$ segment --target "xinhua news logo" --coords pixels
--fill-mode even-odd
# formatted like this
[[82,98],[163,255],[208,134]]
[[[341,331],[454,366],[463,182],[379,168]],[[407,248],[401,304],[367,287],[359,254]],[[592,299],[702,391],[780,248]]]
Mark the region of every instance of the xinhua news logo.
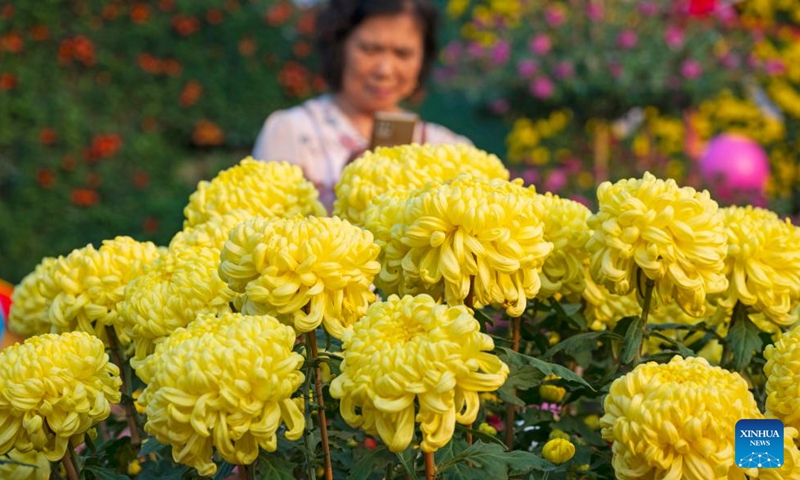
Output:
[[737,422],[735,428],[735,457],[737,466],[744,469],[755,468],[780,468],[784,462],[784,427],[782,421],[775,419],[742,419]]

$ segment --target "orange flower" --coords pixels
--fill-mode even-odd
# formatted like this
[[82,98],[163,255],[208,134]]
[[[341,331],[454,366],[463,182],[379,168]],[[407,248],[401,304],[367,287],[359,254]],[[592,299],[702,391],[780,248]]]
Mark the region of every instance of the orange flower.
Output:
[[303,35],[310,35],[314,33],[315,27],[315,16],[310,12],[304,12],[300,17],[296,25],[297,31]]
[[18,81],[16,76],[12,74],[8,73],[3,73],[0,77],[0,90],[10,90],[16,88],[18,84]]
[[179,14],[172,17],[172,26],[181,36],[186,37],[196,32],[200,26],[200,20],[194,17]]
[[89,189],[74,189],[71,193],[70,198],[71,202],[76,205],[82,207],[87,207],[95,205],[99,200],[99,195],[96,191]]
[[256,42],[252,38],[248,37],[241,40],[238,45],[239,54],[246,57],[252,56],[256,51],[257,47]]
[[180,76],[183,71],[183,67],[177,60],[173,59],[168,59],[163,61],[162,66],[163,64],[163,69],[166,74],[172,77]]
[[159,7],[162,11],[167,12],[168,12],[174,9],[175,5],[175,1],[173,0],[160,0],[159,3]]
[[111,3],[103,7],[102,13],[102,17],[109,21],[113,20],[117,17],[119,13],[119,6],[113,3]]
[[184,108],[190,107],[196,103],[202,94],[203,88],[201,83],[196,80],[189,80],[184,87],[180,95],[179,100],[180,105]]
[[278,78],[279,82],[289,94],[297,96],[306,96],[309,92],[309,73],[306,67],[297,62],[289,61],[284,66],[278,74]]
[[40,131],[39,138],[41,144],[47,146],[51,145],[55,143],[57,139],[56,131],[49,127],[45,127]]
[[49,39],[50,33],[48,27],[44,25],[37,25],[33,27],[32,26],[30,35],[33,40],[38,41],[43,41]]
[[87,66],[92,66],[95,62],[95,53],[94,46],[91,40],[82,35],[76,35],[75,37],[62,40],[59,46],[58,60],[62,64],[68,64],[75,60]]
[[281,2],[274,5],[267,10],[265,17],[265,21],[272,26],[277,26],[283,24],[290,18],[292,11],[291,5],[285,2]]
[[22,51],[24,44],[24,42],[20,34],[16,32],[10,32],[0,37],[0,50],[4,50],[13,53],[18,53]]
[[36,172],[36,180],[42,188],[48,189],[52,187],[55,181],[55,175],[51,171],[47,169],[39,168]]
[[142,53],[137,56],[137,62],[140,68],[147,73],[153,74],[157,74],[161,73],[161,61],[155,57],[147,53]]
[[224,133],[221,128],[211,121],[205,120],[201,120],[196,125],[192,135],[192,139],[195,144],[199,146],[214,146],[222,144],[224,140]]
[[210,8],[206,13],[206,19],[210,25],[216,25],[222,22],[223,18],[222,11],[216,8]]
[[300,58],[304,58],[311,54],[311,48],[307,42],[301,40],[297,42],[293,45],[293,51],[294,55]]
[[147,22],[150,18],[150,14],[149,5],[142,3],[137,3],[132,6],[130,10],[130,17],[133,22],[137,24],[143,24]]
[[91,145],[85,152],[85,156],[86,160],[91,162],[110,157],[116,154],[122,145],[122,138],[117,134],[111,134],[105,135],[101,134],[94,137]]

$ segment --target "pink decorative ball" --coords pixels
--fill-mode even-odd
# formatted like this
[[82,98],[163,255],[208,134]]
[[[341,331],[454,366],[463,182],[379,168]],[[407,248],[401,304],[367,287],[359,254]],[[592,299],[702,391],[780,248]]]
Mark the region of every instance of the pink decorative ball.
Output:
[[756,142],[742,135],[730,134],[721,134],[711,140],[707,146],[699,161],[700,174],[705,182],[719,199],[726,201],[749,200],[754,204],[763,203],[763,195],[770,172],[769,159],[764,149]]

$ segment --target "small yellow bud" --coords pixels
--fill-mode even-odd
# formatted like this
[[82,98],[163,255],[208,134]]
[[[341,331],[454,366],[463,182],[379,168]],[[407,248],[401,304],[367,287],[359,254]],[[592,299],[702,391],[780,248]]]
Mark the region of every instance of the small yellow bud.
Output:
[[321,363],[319,367],[321,379],[325,384],[329,384],[334,377],[331,372],[329,364],[325,363]]
[[325,469],[322,467],[318,467],[316,470],[316,475],[318,478],[322,478],[325,474]]
[[133,459],[128,465],[127,469],[127,473],[128,475],[133,476],[137,475],[141,472],[142,468],[138,459]]
[[567,433],[563,431],[558,429],[554,429],[549,435],[550,440],[558,438],[568,440],[570,440],[570,435]]
[[592,415],[589,415],[584,418],[584,422],[590,429],[595,430],[595,431],[600,429],[600,420],[599,416],[595,414],[590,414]]
[[479,431],[486,434],[491,435],[497,435],[497,430],[492,426],[485,422],[482,422],[479,426]]
[[542,453],[545,459],[556,465],[562,464],[570,460],[575,455],[575,446],[568,440],[560,438],[556,438],[547,442],[544,447]]
[[556,345],[561,339],[561,337],[559,333],[554,331],[550,331],[546,334],[548,341],[549,345],[552,346]]
[[566,389],[555,385],[541,385],[539,389],[540,395],[544,401],[557,403],[562,401],[566,393]]

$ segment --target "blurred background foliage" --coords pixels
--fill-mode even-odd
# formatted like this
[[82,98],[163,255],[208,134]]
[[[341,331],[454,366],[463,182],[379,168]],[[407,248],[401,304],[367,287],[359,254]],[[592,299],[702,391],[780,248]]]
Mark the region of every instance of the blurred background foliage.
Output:
[[[315,2],[294,3],[282,0],[0,1],[0,277],[16,283],[45,256],[53,256],[121,234],[165,244],[181,226],[183,208],[197,183],[247,156],[266,115],[324,91],[312,50]],[[703,186],[695,167],[706,141],[724,131],[749,136],[769,151],[773,172],[768,189],[770,206],[783,214],[798,214],[796,158],[800,149],[800,2],[792,0],[701,1],[547,0],[437,0],[444,18],[442,59],[424,98],[410,105],[426,119],[439,122],[471,138],[480,147],[502,156],[518,174],[539,187],[592,204],[594,187],[602,180],[648,171],[689,184]]]

